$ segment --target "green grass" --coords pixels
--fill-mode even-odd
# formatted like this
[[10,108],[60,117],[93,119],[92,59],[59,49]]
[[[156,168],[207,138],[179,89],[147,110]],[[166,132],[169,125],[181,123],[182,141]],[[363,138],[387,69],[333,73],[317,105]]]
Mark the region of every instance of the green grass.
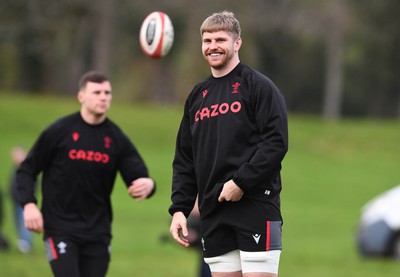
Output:
[[[285,221],[283,237],[284,249],[281,257],[280,277],[328,277],[349,276],[353,277],[398,276],[399,262],[381,259],[363,259],[358,255],[355,242],[355,234],[362,205],[377,194],[399,184],[399,168],[400,140],[399,123],[395,121],[367,120],[345,120],[337,122],[327,122],[315,117],[290,115],[290,148],[283,165],[282,209]],[[160,234],[168,233],[170,218],[168,214],[172,162],[176,133],[180,120],[182,108],[151,105],[131,105],[120,103],[116,99],[109,115],[132,139],[149,166],[151,175],[158,181],[158,193],[150,200],[138,203],[129,198],[119,177],[112,196],[114,212],[112,251],[112,259],[108,276],[113,277],[136,276],[196,276],[197,253],[172,243],[160,243]],[[9,151],[13,145],[20,144],[29,148],[43,128],[56,119],[78,109],[80,105],[72,98],[53,98],[0,95],[0,165],[0,187],[7,193],[11,165]],[[42,277],[51,276],[39,234],[35,236],[35,251],[29,255],[19,254],[14,243],[16,238],[11,213],[11,203],[7,195],[5,206],[5,220],[3,231],[13,245],[9,252],[0,252],[0,276],[31,277]]]

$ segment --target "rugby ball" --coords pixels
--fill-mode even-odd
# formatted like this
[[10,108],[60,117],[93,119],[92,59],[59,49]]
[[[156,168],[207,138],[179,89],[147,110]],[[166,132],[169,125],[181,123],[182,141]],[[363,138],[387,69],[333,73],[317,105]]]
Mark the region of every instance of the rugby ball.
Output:
[[160,11],[156,11],[149,14],[144,20],[141,26],[140,33],[140,45],[143,52],[149,57],[157,59],[163,57],[169,53],[173,44],[174,38],[174,29],[171,21],[168,15]]

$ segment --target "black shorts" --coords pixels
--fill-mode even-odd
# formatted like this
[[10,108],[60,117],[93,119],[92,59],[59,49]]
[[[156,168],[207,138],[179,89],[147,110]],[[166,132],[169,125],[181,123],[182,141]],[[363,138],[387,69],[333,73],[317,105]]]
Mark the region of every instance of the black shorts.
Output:
[[51,268],[55,277],[74,277],[78,276],[103,277],[106,275],[110,259],[110,238],[107,237],[99,239],[90,240],[67,236],[62,236],[58,237],[45,237],[44,241],[46,250],[47,257],[50,263]]
[[267,210],[272,208],[270,204],[266,202],[243,198],[237,202],[222,202],[219,206],[212,214],[202,220],[201,228],[203,249],[203,257],[215,257],[238,249],[243,251],[254,252],[274,250],[282,250],[282,244],[281,236],[282,232],[282,220],[279,218],[272,219],[268,216],[272,213]]

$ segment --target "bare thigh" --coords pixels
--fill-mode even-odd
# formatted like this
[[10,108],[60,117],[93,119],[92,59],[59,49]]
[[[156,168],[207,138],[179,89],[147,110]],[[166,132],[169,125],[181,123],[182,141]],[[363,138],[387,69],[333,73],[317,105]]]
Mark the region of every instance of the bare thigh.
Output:
[[269,273],[248,273],[242,274],[241,270],[237,272],[226,272],[228,273],[222,272],[216,272],[212,273],[212,276],[215,277],[278,277],[278,275],[277,274]]

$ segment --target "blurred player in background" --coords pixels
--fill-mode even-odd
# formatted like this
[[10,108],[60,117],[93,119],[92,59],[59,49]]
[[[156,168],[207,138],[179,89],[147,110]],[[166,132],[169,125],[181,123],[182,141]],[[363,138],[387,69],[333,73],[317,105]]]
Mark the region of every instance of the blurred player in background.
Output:
[[[194,250],[198,253],[200,257],[199,262],[197,265],[197,269],[198,277],[212,277],[211,272],[208,264],[204,261],[202,253],[201,232],[201,226],[200,213],[198,207],[198,203],[196,199],[196,203],[187,220],[188,235],[187,238],[189,244],[189,248]],[[160,237],[161,242],[174,242],[172,238],[170,233],[162,233]]]
[[281,163],[288,149],[287,113],[284,97],[270,79],[240,62],[238,53],[242,43],[240,24],[231,12],[224,11],[210,16],[203,23],[200,29],[202,40],[202,53],[211,70],[211,76],[194,87],[185,104],[184,113],[178,133],[173,167],[172,204],[168,212],[172,215],[170,230],[175,240],[186,247],[189,247],[187,221],[198,194],[201,220],[201,239],[203,254],[214,277],[220,276],[229,277],[244,276],[277,277],[281,250],[281,233],[282,219],[280,209],[281,171]]
[[200,212],[198,206],[198,202],[197,199],[195,205],[187,220],[188,234],[187,238],[191,248],[192,247],[196,249],[196,250],[200,252],[200,256],[201,258],[199,262],[198,275],[200,277],[212,277],[211,272],[208,264],[204,261],[202,253],[201,230],[201,225]]
[[[80,78],[78,97],[81,107],[80,111],[57,120],[42,132],[38,139],[17,171],[17,184],[20,203],[24,208],[25,226],[30,230],[39,233],[43,232],[47,255],[55,277],[70,277],[83,276],[98,277],[106,275],[110,259],[111,226],[112,214],[110,197],[118,170],[128,189],[129,195],[139,201],[150,197],[155,191],[155,183],[149,176],[147,168],[137,150],[120,128],[109,119],[106,114],[110,107],[112,96],[111,84],[105,75],[96,72],[89,72]],[[42,171],[42,207],[39,211],[33,189],[36,177]]]
[[[11,175],[10,188],[10,194],[13,201],[14,215],[14,219],[17,232],[18,239],[17,244],[18,248],[22,253],[26,254],[30,252],[32,248],[32,235],[30,231],[25,227],[23,215],[23,209],[20,205],[18,199],[17,185],[16,178],[16,171],[18,167],[25,158],[26,154],[25,150],[20,146],[14,146],[11,150],[11,158],[13,162],[14,167]],[[35,185],[36,188],[36,182]]]
[[3,195],[0,187],[0,251],[5,251],[9,250],[9,243],[5,236],[4,236],[2,231],[4,215],[3,210]]

